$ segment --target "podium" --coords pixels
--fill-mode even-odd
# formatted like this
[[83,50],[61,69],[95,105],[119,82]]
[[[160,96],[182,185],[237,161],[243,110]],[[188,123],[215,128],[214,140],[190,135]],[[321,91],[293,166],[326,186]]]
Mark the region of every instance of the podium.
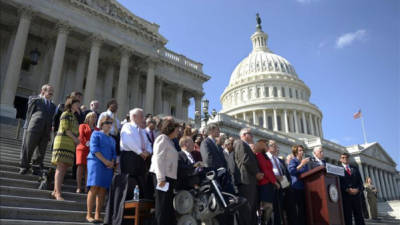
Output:
[[337,175],[331,174],[326,172],[326,168],[323,166],[319,166],[300,175],[300,179],[304,181],[305,190],[306,212],[308,225],[345,225],[344,221],[342,201],[339,179]]

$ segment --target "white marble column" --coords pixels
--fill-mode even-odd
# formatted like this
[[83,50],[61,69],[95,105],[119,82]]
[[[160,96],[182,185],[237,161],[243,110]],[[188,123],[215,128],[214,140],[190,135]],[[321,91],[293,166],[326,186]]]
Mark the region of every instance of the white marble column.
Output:
[[370,167],[371,171],[372,177],[374,184],[378,190],[378,198],[382,199],[383,198],[382,189],[378,178],[377,171],[375,167]]
[[318,124],[320,136],[322,139],[323,137],[322,122],[322,118],[318,117]]
[[362,180],[364,184],[365,180],[365,176],[362,163],[361,162],[357,162],[358,168],[359,166],[359,170],[361,177]]
[[113,88],[114,76],[115,70],[113,62],[110,61],[108,65],[107,66],[106,75],[104,81],[104,88],[105,86],[104,93],[104,98],[105,102],[101,104],[105,105],[109,100],[110,100],[113,98],[112,94]]
[[255,125],[259,125],[259,122],[257,116],[256,111],[254,111],[252,112],[253,116],[253,124]]
[[87,53],[87,49],[85,48],[81,48],[81,50],[79,54],[78,61],[76,69],[75,80],[75,90],[81,92],[83,91],[83,86],[85,77],[85,73],[87,64],[87,58],[88,60]]
[[243,112],[243,120],[247,121],[247,119],[246,112]]
[[11,118],[15,118],[16,114],[16,110],[13,106],[15,96],[18,86],[20,75],[21,67],[26,45],[30,26],[32,17],[32,12],[27,9],[22,9],[20,12],[20,17],[18,26],[15,38],[11,52],[10,58],[8,62],[7,71],[5,77],[4,83],[1,90],[0,115]]
[[123,46],[121,48],[121,57],[120,64],[119,77],[117,89],[117,93],[118,111],[118,118],[123,119],[128,112],[128,106],[127,108],[128,103],[127,99],[128,93],[128,80],[129,60],[131,53],[129,49]]
[[182,110],[183,106],[182,102],[183,98],[183,91],[182,87],[178,86],[176,88],[175,105],[175,117],[179,119],[183,119],[182,116]]
[[389,179],[393,190],[394,198],[395,199],[397,199],[398,195],[398,193],[396,189],[396,184],[394,182],[394,175],[393,173],[389,173]]
[[363,167],[364,169],[364,174],[365,176],[364,181],[366,181],[366,178],[369,177],[370,177],[370,175],[368,169],[369,166],[366,164],[365,163]]
[[286,109],[284,109],[284,115],[283,113],[284,119],[284,131],[287,133],[289,133],[288,117],[288,114]]
[[146,95],[145,109],[144,108],[145,114],[153,114],[154,108],[153,110],[154,102],[154,93],[155,73],[155,63],[150,61],[148,63],[147,75],[146,82],[146,92],[145,90]]
[[277,112],[275,108],[273,110],[273,131],[278,131],[277,115]]
[[316,115],[315,117],[314,115],[313,118],[314,128],[315,136],[318,136],[319,138],[320,134],[318,128],[317,119]]
[[69,32],[69,26],[66,25],[59,22],[56,26],[58,32],[55,50],[53,57],[49,80],[49,84],[53,86],[54,90],[54,94],[53,99],[56,103],[57,102],[59,101],[62,94],[60,91],[60,82],[62,74],[63,69],[64,59],[67,41],[68,36]]
[[383,174],[384,172],[384,176],[387,187],[388,193],[389,196],[388,196],[390,200],[393,199],[393,192],[390,182],[388,178],[388,172],[384,171]]
[[381,191],[383,194],[384,199],[387,199],[387,192],[385,183],[383,179],[382,170],[380,169],[378,169],[378,176],[381,186],[382,190]]
[[155,114],[161,114],[162,112],[162,93],[163,81],[158,76],[156,80],[155,95]]
[[265,109],[263,111],[263,128],[267,129],[268,128],[267,123],[267,113]]
[[396,199],[400,198],[400,185],[397,183],[395,178],[396,174],[391,174],[391,179],[394,190],[395,196]]
[[[201,103],[202,95],[196,94],[194,98],[195,102],[195,111],[199,112],[201,116]],[[195,120],[196,127],[200,127],[201,125],[201,118],[197,116],[196,115]],[[237,119],[237,115],[235,115],[236,120]]]
[[95,97],[95,93],[97,80],[98,72],[98,64],[102,39],[101,39],[96,36],[92,36],[91,39],[91,46],[89,62],[87,76],[86,80],[86,84],[84,96],[84,104],[89,106],[91,99],[92,101]]
[[295,133],[299,133],[299,129],[298,124],[297,114],[296,110],[293,110],[294,120],[295,129]]
[[304,133],[304,134],[308,134],[307,124],[306,121],[305,113],[303,111],[302,113],[302,119],[303,125],[304,131],[303,129]]
[[311,135],[314,135],[315,137],[314,128],[313,121],[313,117],[311,113],[309,113],[309,117],[310,131]]
[[277,93],[279,98],[283,97],[282,96],[282,88],[278,86],[277,89]]
[[273,92],[273,86],[270,86],[269,89],[269,96],[270,98],[274,97]]

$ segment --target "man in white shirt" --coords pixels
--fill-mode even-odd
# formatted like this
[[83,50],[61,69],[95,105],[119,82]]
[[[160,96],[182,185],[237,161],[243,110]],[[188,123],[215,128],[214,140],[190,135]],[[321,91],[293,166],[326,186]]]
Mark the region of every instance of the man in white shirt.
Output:
[[146,191],[152,187],[147,188],[145,184],[146,184],[146,175],[148,171],[145,161],[150,159],[150,155],[152,154],[152,149],[151,144],[147,138],[146,135],[145,129],[142,127],[145,120],[144,119],[143,110],[139,108],[135,108],[129,112],[130,118],[130,122],[124,124],[121,130],[120,139],[121,157],[120,155],[121,167],[121,172],[126,174],[130,174],[131,177],[135,178],[139,186],[140,194],[140,198],[148,197]]
[[290,184],[291,180],[290,179],[290,175],[283,160],[278,158],[279,150],[278,146],[274,140],[269,140],[268,144],[268,148],[266,154],[271,161],[273,168],[273,172],[275,176],[279,182],[282,188],[276,190],[276,197],[273,202],[274,212],[274,225],[281,224],[281,220],[283,211],[286,211],[287,218],[289,224],[296,224],[295,218],[293,214],[294,210],[293,208],[293,204],[291,204],[292,196]]
[[326,161],[324,159],[324,153],[322,147],[323,146],[315,146],[313,150],[313,155],[314,156],[310,157],[310,161],[308,167],[309,165],[309,169],[312,169],[319,166],[324,166],[326,165]]

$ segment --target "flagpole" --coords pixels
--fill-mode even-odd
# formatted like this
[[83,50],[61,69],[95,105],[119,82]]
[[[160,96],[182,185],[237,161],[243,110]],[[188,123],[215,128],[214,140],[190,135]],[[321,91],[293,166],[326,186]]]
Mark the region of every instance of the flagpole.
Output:
[[362,113],[361,115],[361,122],[363,135],[365,144],[369,143],[367,141],[365,129],[364,120]]

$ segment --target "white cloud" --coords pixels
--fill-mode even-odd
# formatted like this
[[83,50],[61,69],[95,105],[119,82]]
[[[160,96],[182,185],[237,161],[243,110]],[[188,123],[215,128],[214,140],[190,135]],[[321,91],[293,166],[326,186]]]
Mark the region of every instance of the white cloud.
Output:
[[362,29],[361,29],[354,32],[346,33],[338,37],[336,41],[336,48],[342,48],[346,46],[350,45],[355,41],[357,41],[364,40],[364,39],[366,35],[366,30]]

